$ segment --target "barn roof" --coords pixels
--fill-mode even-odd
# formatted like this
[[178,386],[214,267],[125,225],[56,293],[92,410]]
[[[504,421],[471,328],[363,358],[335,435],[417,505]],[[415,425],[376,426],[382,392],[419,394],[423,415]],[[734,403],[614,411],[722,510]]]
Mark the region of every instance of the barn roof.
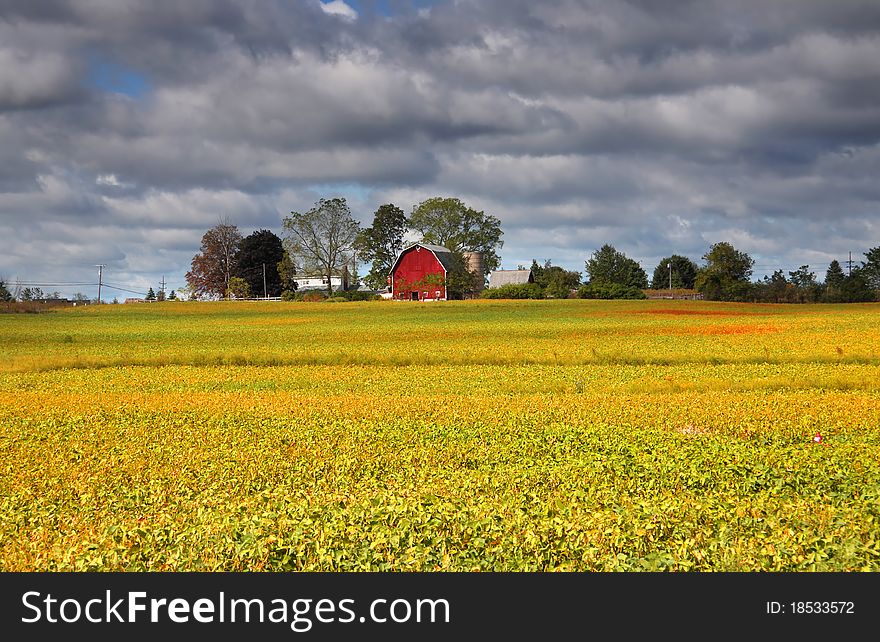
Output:
[[391,269],[392,274],[396,269],[403,256],[411,250],[417,247],[423,248],[432,252],[445,269],[448,272],[454,269],[454,260],[452,252],[447,248],[442,246],[422,243],[415,243],[400,252]]
[[534,278],[531,269],[524,270],[497,270],[490,273],[489,280],[489,288],[498,287],[514,284],[524,284],[534,282]]

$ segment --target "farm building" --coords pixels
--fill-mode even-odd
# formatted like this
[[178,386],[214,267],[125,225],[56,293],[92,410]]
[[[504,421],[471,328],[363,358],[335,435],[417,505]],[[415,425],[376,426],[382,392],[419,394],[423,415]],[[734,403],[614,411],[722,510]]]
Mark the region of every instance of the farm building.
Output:
[[490,272],[488,288],[494,288],[511,285],[534,283],[534,278],[531,269],[520,269],[516,270],[498,270]]
[[[293,279],[298,291],[317,290],[327,290],[328,283],[326,274],[305,274],[298,275]],[[331,276],[330,283],[334,291],[349,289],[349,274],[347,266],[344,266],[341,271]]]
[[450,250],[441,246],[417,243],[402,251],[393,264],[390,277],[392,297],[396,300],[431,301],[447,299],[446,280],[447,275],[453,268],[453,256]]

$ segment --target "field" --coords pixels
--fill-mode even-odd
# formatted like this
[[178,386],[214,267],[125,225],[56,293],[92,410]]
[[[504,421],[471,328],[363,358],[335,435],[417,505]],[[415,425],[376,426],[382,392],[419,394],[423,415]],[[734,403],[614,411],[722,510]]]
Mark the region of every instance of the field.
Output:
[[43,314],[0,314],[0,570],[482,570],[778,570],[795,571],[880,570],[880,305],[815,306],[747,305],[686,301],[570,301],[480,301],[437,303],[177,303],[79,308]]

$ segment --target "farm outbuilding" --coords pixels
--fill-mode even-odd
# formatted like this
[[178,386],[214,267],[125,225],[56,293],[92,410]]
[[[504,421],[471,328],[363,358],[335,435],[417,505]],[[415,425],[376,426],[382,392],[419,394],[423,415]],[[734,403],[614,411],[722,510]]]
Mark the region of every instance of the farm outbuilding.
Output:
[[523,270],[498,270],[490,272],[489,281],[489,288],[495,288],[508,285],[516,285],[521,284],[534,283],[534,277],[530,268]]
[[447,274],[453,269],[454,261],[451,251],[443,246],[417,243],[401,251],[392,267],[390,276],[392,297],[396,300],[431,301],[446,300],[447,296],[446,283]]

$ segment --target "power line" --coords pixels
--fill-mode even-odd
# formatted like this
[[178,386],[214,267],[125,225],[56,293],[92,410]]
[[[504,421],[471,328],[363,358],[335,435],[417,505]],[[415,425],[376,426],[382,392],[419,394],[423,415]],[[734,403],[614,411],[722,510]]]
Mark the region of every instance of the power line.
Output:
[[13,285],[27,286],[30,287],[34,286],[45,287],[81,286],[93,286],[97,284],[94,282],[54,282],[50,283],[38,282],[28,282],[16,281]]
[[112,289],[139,295],[146,296],[146,293],[141,292],[119,287],[114,286],[104,283],[104,286]]

